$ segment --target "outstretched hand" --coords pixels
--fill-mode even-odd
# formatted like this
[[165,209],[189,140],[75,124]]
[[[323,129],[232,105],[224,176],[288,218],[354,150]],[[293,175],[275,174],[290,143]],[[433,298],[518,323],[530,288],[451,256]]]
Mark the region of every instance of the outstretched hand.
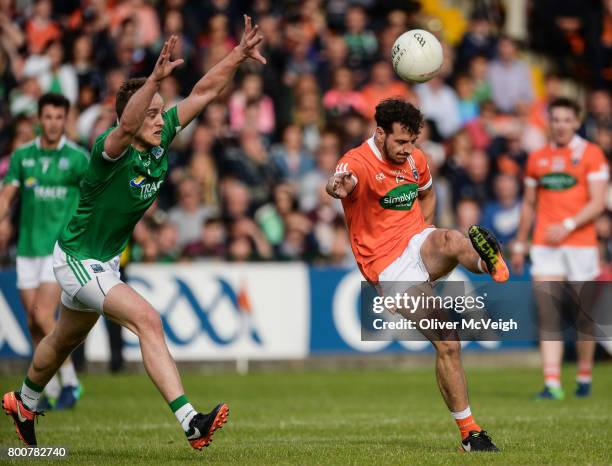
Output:
[[161,51],[155,66],[150,76],[154,81],[159,82],[171,74],[176,67],[184,63],[184,59],[179,59],[172,61],[170,61],[171,56],[178,39],[177,35],[172,35],[169,40],[166,41]]
[[348,196],[352,192],[356,185],[355,178],[351,171],[345,171],[343,172],[335,173],[333,177],[333,182],[331,188],[333,195],[338,198],[342,199]]
[[263,42],[263,37],[259,32],[259,26],[252,27],[252,21],[250,16],[244,14],[245,29],[242,38],[238,47],[240,48],[245,57],[253,59],[263,64],[267,63],[266,58],[262,56],[258,48],[258,46]]

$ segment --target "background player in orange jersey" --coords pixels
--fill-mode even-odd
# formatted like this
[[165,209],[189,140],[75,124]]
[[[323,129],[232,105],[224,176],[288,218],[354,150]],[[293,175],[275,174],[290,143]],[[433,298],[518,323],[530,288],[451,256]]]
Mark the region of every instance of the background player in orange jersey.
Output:
[[[609,169],[605,156],[599,147],[579,137],[576,133],[580,125],[578,104],[569,98],[559,97],[549,104],[550,143],[529,155],[525,178],[525,190],[519,227],[513,247],[512,266],[518,272],[522,271],[527,250],[526,244],[535,216],[535,225],[530,253],[532,264],[531,272],[535,282],[587,282],[599,276],[599,261],[594,220],[604,211],[606,190],[609,177]],[[560,380],[561,365],[563,354],[563,341],[550,341],[541,331],[540,345],[545,384],[545,388],[537,397],[547,399],[562,399],[564,395]],[[578,358],[577,396],[588,396],[591,391],[591,377],[595,345],[593,336],[580,332],[576,346]],[[537,293],[540,322],[553,331],[560,327],[559,314],[552,302],[554,296],[547,292]],[[581,311],[576,322],[579,329],[591,319]],[[550,289],[552,284],[538,285]],[[562,291],[559,286],[552,290]]]
[[[470,228],[468,240],[460,231],[434,228],[431,224],[435,209],[435,194],[432,188],[432,179],[424,154],[414,146],[423,124],[423,117],[420,111],[411,104],[399,99],[389,99],[381,102],[376,108],[375,118],[377,126],[373,136],[361,145],[349,151],[340,159],[334,175],[327,182],[327,193],[342,200],[353,253],[362,273],[384,296],[398,282],[425,283],[432,282],[448,275],[459,263],[474,273],[488,273],[497,281],[502,282],[508,279],[509,273],[496,240],[486,229],[476,226]],[[466,381],[460,358],[460,341],[444,341],[427,334],[436,349],[436,374],[441,393],[461,432],[463,450],[468,451],[498,451],[489,436],[476,423],[472,417],[468,399]]]

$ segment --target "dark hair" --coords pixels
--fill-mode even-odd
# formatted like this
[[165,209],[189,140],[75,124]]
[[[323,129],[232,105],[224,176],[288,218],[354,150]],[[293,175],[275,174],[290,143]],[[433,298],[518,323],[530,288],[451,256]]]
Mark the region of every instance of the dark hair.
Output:
[[142,77],[136,78],[129,79],[122,84],[117,93],[116,97],[115,108],[118,118],[120,118],[129,100],[136,91],[142,87],[145,83],[147,78]]
[[375,113],[375,119],[377,126],[381,127],[386,133],[392,132],[392,125],[396,122],[415,136],[419,134],[424,122],[422,113],[412,104],[403,100],[391,98],[382,101],[376,106]]
[[38,103],[38,116],[42,115],[42,111],[45,106],[50,105],[56,107],[63,107],[67,114],[69,109],[70,104],[67,98],[61,94],[55,93],[46,93],[39,98]]
[[550,102],[548,106],[548,112],[551,114],[554,108],[567,108],[573,110],[577,118],[580,114],[581,109],[578,103],[574,100],[568,97],[557,97]]

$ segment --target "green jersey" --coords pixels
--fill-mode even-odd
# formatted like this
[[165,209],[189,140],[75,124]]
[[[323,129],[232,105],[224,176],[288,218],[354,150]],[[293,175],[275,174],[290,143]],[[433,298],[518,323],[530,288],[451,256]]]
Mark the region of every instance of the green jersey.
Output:
[[96,139],[91,155],[91,161],[83,181],[80,200],[75,214],[60,236],[59,243],[63,250],[79,260],[94,259],[105,262],[120,254],[126,245],[136,224],[156,198],[168,171],[167,150],[176,134],[181,129],[177,114],[177,109],[174,107],[164,113],[164,125],[162,130],[161,145],[153,147],[145,152],[140,152],[130,145],[118,159],[110,159],[104,151],[104,144],[108,135],[114,128],[110,128]]
[[80,183],[89,163],[89,155],[86,150],[62,137],[56,149],[42,149],[39,138],[17,149],[11,157],[8,171],[3,183],[19,186],[21,202],[19,236],[17,247],[17,255],[27,257],[37,257],[51,255],[56,241],[73,214],[78,203]]

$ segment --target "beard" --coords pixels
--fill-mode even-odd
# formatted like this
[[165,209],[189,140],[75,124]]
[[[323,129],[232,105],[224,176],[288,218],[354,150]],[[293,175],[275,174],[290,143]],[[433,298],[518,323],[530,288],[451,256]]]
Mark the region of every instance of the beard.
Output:
[[[390,163],[400,165],[404,163],[406,161],[398,161],[393,158],[390,157],[391,152],[388,146],[388,136],[385,136],[385,138],[383,144],[383,149],[385,158],[386,158]],[[399,155],[396,152],[395,156]]]

